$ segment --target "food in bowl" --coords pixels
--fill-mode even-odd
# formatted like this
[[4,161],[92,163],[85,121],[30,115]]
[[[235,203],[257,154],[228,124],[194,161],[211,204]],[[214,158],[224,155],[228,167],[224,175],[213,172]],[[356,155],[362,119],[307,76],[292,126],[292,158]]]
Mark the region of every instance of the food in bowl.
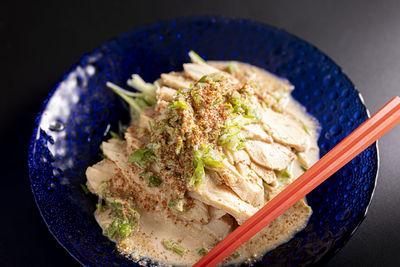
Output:
[[[139,92],[128,91],[110,82],[106,84],[129,104],[131,115],[131,125],[118,133],[112,132],[112,138],[102,143],[103,160],[88,168],[86,172],[88,189],[99,197],[95,216],[105,235],[116,242],[119,251],[136,259],[147,257],[159,263],[183,265],[192,265],[243,222],[251,216],[318,160],[318,123],[289,94],[294,88],[289,82],[259,68],[245,63],[232,61],[205,61],[191,51],[192,63],[183,64],[183,71],[166,73],[153,83],[146,83],[135,73],[127,83]],[[256,259],[266,252],[287,241],[305,227],[312,212],[305,199],[302,199],[235,251],[222,263],[239,263]]]

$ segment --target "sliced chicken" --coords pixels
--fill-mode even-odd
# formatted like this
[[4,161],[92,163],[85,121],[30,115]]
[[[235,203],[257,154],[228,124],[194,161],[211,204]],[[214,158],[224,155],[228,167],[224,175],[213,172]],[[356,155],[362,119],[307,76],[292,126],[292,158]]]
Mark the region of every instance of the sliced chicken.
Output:
[[273,92],[281,90],[284,92],[288,92],[292,91],[294,87],[290,84],[288,80],[284,79],[278,77],[273,74],[256,67],[251,66],[250,70],[246,70],[246,65],[237,64],[237,73],[245,73],[244,80],[252,80],[258,84],[259,91],[268,91]]
[[254,141],[250,140],[246,142],[246,148],[245,148],[254,162],[264,167],[271,169],[277,170],[281,170],[285,169],[294,158],[294,153],[287,147],[277,143],[268,143],[260,141]]
[[212,221],[214,219],[218,219],[220,218],[226,214],[227,214],[226,211],[222,210],[212,206],[209,206],[209,213]]
[[86,173],[87,181],[86,183],[87,187],[90,191],[91,192],[95,194],[99,194],[99,186],[104,182],[109,180],[115,175],[119,172],[115,165],[112,161],[108,159],[105,159],[92,166],[87,168]]
[[237,165],[236,163],[236,168],[241,175],[250,183],[258,190],[254,192],[254,196],[255,200],[251,203],[256,206],[263,205],[264,203],[264,193],[263,180],[247,165],[242,163],[238,163]]
[[150,130],[150,121],[154,120],[152,118],[145,115],[146,114],[141,113],[139,116],[138,126],[145,129]]
[[207,61],[207,64],[211,65],[211,66],[216,68],[220,70],[221,71],[226,71],[228,67],[231,62],[223,61],[219,61],[209,60],[211,61]]
[[210,217],[209,213],[208,208],[204,203],[196,199],[193,199],[193,206],[186,210],[182,213],[179,214],[179,216],[187,221],[191,221],[192,220],[199,223],[204,224],[208,223],[210,221]]
[[249,177],[241,175],[234,166],[229,163],[227,159],[223,160],[224,168],[212,168],[212,170],[216,171],[222,179],[226,185],[227,185],[243,200],[249,203],[254,206],[258,206],[264,203],[264,193],[263,186],[261,180],[257,177]]
[[275,112],[269,108],[263,108],[262,120],[263,126],[266,132],[268,132],[276,142],[292,147],[301,152],[307,150],[310,144],[309,137],[302,127],[300,123],[291,116],[287,114]]
[[163,86],[157,89],[156,94],[158,100],[163,100],[169,102],[171,102],[174,96],[176,95],[177,91],[169,87]]
[[183,73],[171,72],[172,73],[165,74],[161,74],[161,80],[162,84],[163,84],[177,90],[183,88],[190,88],[190,86],[193,82],[190,80],[184,77]]
[[272,137],[267,134],[264,129],[260,124],[247,124],[249,125],[244,125],[241,130],[244,136],[248,139],[264,141],[270,143],[272,143]]
[[219,174],[215,171],[211,170],[206,170],[206,171],[208,174],[210,178],[211,179],[217,184],[219,185],[224,183],[223,182],[223,181]]
[[234,165],[235,160],[234,162],[233,152],[227,149],[223,149],[223,152],[226,157],[226,158],[230,164]]
[[277,178],[275,173],[273,170],[267,169],[253,162],[251,162],[250,167],[254,172],[268,184],[275,185],[277,184]]
[[206,175],[203,182],[190,193],[190,197],[191,196],[200,200],[206,204],[225,211],[234,217],[240,225],[242,223],[254,214],[258,209],[249,204],[241,199],[227,186],[223,184],[222,185],[218,185],[213,182],[207,174]]
[[138,137],[128,129],[129,130],[125,133],[125,137],[127,145],[127,151],[129,155],[133,153],[134,153],[134,151],[143,147],[144,145],[144,143],[135,137]]
[[196,81],[197,81],[203,77],[204,75],[208,75],[214,73],[219,72],[219,70],[207,64],[185,63],[187,64],[183,64],[184,71],[187,76]]
[[233,160],[234,161],[233,165],[236,164],[240,163],[244,164],[249,165],[251,162],[250,158],[248,154],[245,150],[242,149],[234,152],[232,152]]

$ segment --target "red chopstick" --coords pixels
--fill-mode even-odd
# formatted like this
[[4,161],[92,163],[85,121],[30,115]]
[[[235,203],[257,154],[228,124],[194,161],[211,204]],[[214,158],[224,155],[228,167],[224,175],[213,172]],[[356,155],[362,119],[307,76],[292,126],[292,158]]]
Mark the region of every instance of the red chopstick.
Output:
[[343,140],[316,163],[308,170],[269,202],[255,214],[236,229],[194,265],[195,267],[206,266],[214,266],[228,256],[249,239],[289,208],[319,185],[378,139],[400,122],[400,97],[396,96]]

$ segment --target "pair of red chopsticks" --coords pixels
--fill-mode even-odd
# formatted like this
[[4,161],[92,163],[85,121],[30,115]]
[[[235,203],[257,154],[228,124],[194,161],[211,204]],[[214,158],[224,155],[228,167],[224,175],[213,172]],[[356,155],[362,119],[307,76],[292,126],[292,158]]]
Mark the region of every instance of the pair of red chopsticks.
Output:
[[206,266],[214,266],[232,253],[240,246],[284,212],[320,184],[373,143],[400,122],[400,97],[396,96],[371,117],[367,120],[317,162],[308,170],[269,202],[255,214],[235,230],[194,265],[195,267]]

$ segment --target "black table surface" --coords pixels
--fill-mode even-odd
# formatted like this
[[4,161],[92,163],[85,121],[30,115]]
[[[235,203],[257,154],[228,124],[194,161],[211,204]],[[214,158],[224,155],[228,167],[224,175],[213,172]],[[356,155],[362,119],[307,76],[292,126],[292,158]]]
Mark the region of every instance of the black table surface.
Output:
[[[364,98],[367,107],[373,113],[394,96],[400,94],[400,1],[394,0],[372,1],[234,1],[128,1],[4,1],[0,2],[0,44],[1,132],[2,148],[1,158],[2,182],[0,186],[0,194],[3,205],[0,211],[0,266],[78,266],[77,262],[58,244],[46,227],[35,204],[30,187],[27,166],[27,152],[34,119],[50,89],[80,57],[112,37],[143,24],[147,24],[160,20],[193,15],[219,15],[254,19],[285,30],[315,45],[339,64],[354,83]],[[400,174],[400,127],[398,126],[379,141],[380,165],[378,184],[367,217],[345,247],[324,266],[338,266],[400,266]]]

